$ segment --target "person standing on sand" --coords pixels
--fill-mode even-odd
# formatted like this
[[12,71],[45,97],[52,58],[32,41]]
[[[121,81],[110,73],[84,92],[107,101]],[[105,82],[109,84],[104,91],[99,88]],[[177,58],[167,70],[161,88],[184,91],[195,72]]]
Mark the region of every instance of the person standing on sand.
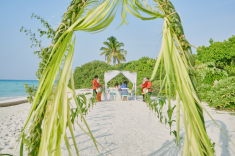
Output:
[[93,93],[94,98],[97,99],[97,91],[98,87],[102,87],[102,85],[100,85],[97,81],[98,77],[99,76],[95,75],[92,85]]
[[122,83],[121,81],[119,87],[118,85],[118,89],[120,92]]
[[146,94],[149,94],[149,98],[150,96],[152,92],[151,93],[151,89],[152,85],[150,80],[149,82],[149,78],[147,78],[147,87],[146,88],[148,89],[148,93]]
[[146,78],[143,78],[143,84],[139,86],[142,88],[143,100],[144,103],[145,101],[145,96],[144,89],[148,87],[147,86],[148,83]]
[[[121,94],[129,94],[127,89],[122,89],[123,88],[127,88],[127,85],[125,81],[124,81],[122,85],[121,84],[121,89],[119,90],[121,90]],[[124,97],[123,101],[127,101],[127,97]]]
[[[99,87],[96,89],[97,95],[97,101],[101,101],[101,87]],[[99,85],[100,86],[101,86],[99,82],[100,82],[100,79],[98,77],[97,82]]]

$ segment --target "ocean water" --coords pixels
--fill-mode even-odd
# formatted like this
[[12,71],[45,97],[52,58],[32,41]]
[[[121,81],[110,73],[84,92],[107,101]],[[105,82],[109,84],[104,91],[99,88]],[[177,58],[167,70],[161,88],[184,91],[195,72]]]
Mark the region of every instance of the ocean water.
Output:
[[24,86],[25,83],[27,83],[29,87],[33,86],[33,85],[37,87],[39,83],[39,81],[35,80],[0,80],[0,101],[11,99],[22,97],[27,97],[28,93],[26,93],[26,88]]

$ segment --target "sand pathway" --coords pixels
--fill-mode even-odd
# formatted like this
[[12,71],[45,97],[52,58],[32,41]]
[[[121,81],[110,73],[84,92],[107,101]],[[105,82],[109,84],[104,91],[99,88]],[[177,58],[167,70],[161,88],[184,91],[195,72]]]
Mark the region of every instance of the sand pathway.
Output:
[[[169,134],[169,126],[165,127],[165,123],[160,123],[158,118],[154,114],[150,112],[148,107],[142,101],[129,101],[125,102],[103,101],[102,102],[98,102],[86,117],[86,119],[96,139],[114,156],[163,156],[167,155],[172,156],[177,155],[177,149],[174,140],[174,136]],[[22,105],[0,108],[0,153],[12,153],[16,141],[27,117],[31,104],[22,104]],[[235,146],[230,143],[210,119],[206,114],[205,116],[207,132],[212,141],[216,143],[216,156],[224,156],[235,155]],[[235,123],[234,125],[235,116],[225,112],[219,112],[206,106],[206,108],[233,142],[235,142]],[[99,155],[90,137],[83,133],[78,126],[75,126],[75,135],[77,143],[81,156],[95,156]],[[66,147],[64,143],[62,143],[62,155],[64,156],[68,155]],[[109,155],[109,154],[98,145],[98,147],[102,155]],[[73,145],[72,147],[73,155],[76,155]],[[184,136],[184,131],[182,127],[181,136]],[[70,135],[69,137],[69,142],[73,143]],[[166,105],[163,114],[166,115]],[[175,130],[175,124],[171,129]],[[84,128],[83,122],[79,121]],[[182,144],[183,146],[183,139]]]

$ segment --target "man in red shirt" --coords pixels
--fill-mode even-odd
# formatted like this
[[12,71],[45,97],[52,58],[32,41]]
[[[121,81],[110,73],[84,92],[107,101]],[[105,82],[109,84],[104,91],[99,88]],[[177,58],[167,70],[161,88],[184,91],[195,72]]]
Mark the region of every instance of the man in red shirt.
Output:
[[143,79],[143,84],[139,86],[142,88],[143,100],[145,103],[145,95],[143,89],[148,87],[147,86],[148,83],[146,78]]
[[152,85],[150,80],[149,82],[149,78],[147,78],[147,87],[146,87],[148,90],[149,97],[151,94],[151,89]]
[[97,81],[98,77],[99,76],[95,75],[92,85],[93,93],[93,95],[96,99],[97,94],[97,90],[95,90],[99,87],[102,87],[102,85],[100,85]]

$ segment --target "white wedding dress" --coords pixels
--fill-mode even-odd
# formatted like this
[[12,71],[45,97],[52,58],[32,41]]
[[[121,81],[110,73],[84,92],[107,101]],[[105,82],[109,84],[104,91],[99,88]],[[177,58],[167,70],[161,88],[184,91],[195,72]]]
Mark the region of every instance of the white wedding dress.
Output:
[[119,88],[115,88],[114,91],[114,92],[116,95],[116,101],[122,101],[121,92],[117,89]]

